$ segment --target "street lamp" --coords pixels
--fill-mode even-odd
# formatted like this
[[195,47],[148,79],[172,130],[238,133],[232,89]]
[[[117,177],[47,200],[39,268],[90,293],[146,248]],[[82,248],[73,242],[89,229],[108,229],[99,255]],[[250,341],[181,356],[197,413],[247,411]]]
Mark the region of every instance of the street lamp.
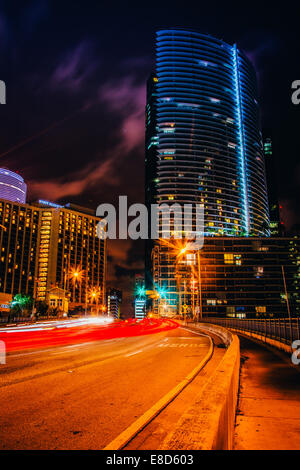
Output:
[[75,298],[75,292],[77,285],[81,285],[84,275],[84,270],[80,267],[82,266],[74,266],[70,268],[68,277],[72,280],[73,286],[73,303],[75,304],[76,299]]
[[[165,244],[174,249],[176,256],[176,267],[175,267],[178,280],[179,280],[179,304],[181,304],[181,277],[178,271],[178,263],[181,257],[185,255],[189,250],[190,243],[188,239],[187,241],[178,240],[171,242],[168,240]],[[200,250],[197,250],[197,272],[198,284],[199,306],[199,311],[197,313],[197,321],[199,321],[199,312],[200,310],[200,320],[203,316],[202,305],[202,293],[201,270],[201,265]],[[191,278],[193,275],[193,267],[191,264]],[[181,306],[180,309],[181,311]]]
[[74,284],[79,283],[81,283],[83,279],[84,271],[85,270],[82,270],[80,266],[76,266],[78,267],[72,267],[70,270],[70,276]]
[[94,300],[96,304],[96,312],[98,315],[98,300],[101,293],[101,292],[99,287],[92,287],[88,292],[88,296],[89,296],[91,300],[91,304],[93,304]]

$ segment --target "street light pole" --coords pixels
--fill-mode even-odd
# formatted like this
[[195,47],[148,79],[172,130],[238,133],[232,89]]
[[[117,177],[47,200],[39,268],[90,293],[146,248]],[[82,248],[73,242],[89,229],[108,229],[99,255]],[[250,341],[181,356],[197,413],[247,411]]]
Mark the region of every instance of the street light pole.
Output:
[[[199,298],[199,302],[200,316],[201,321],[203,316],[202,307],[202,293],[201,274],[201,265],[200,250],[197,250],[197,256],[198,274],[198,280]],[[199,310],[197,313],[197,320],[199,323]]]
[[289,302],[288,297],[286,282],[284,267],[285,266],[281,265],[283,279],[285,292],[287,308],[289,317],[290,330],[291,338],[292,340],[292,328],[291,315]]

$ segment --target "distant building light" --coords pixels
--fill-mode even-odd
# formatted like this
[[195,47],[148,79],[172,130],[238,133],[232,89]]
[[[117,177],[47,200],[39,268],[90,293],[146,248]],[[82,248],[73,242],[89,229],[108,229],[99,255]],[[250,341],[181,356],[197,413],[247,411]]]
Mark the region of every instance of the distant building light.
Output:
[[41,199],[40,200],[39,198],[38,203],[44,205],[51,207],[57,208],[61,208],[64,206],[54,203],[53,202]]

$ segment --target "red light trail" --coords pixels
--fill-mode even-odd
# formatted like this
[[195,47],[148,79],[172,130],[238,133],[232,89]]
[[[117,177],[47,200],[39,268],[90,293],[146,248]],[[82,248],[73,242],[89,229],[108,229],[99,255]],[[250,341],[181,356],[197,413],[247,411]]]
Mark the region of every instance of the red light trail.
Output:
[[87,319],[40,323],[29,325],[12,327],[8,327],[0,329],[0,340],[4,341],[7,352],[28,349],[34,349],[52,346],[58,346],[70,344],[79,344],[83,342],[89,342],[108,339],[137,336],[152,334],[177,328],[179,326],[177,322],[171,320],[155,319],[131,320],[116,322],[110,322],[106,319],[94,318],[87,318]]

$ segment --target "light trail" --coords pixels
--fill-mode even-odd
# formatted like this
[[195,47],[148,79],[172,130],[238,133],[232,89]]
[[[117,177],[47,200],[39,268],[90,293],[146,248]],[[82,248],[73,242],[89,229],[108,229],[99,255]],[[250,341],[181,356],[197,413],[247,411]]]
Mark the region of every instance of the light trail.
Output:
[[92,317],[76,320],[68,320],[60,322],[56,321],[22,326],[2,328],[0,331],[0,340],[5,342],[7,352],[58,346],[71,344],[76,345],[96,341],[117,338],[139,336],[157,333],[170,330],[179,327],[178,323],[172,320],[152,319],[117,321],[102,317]]

